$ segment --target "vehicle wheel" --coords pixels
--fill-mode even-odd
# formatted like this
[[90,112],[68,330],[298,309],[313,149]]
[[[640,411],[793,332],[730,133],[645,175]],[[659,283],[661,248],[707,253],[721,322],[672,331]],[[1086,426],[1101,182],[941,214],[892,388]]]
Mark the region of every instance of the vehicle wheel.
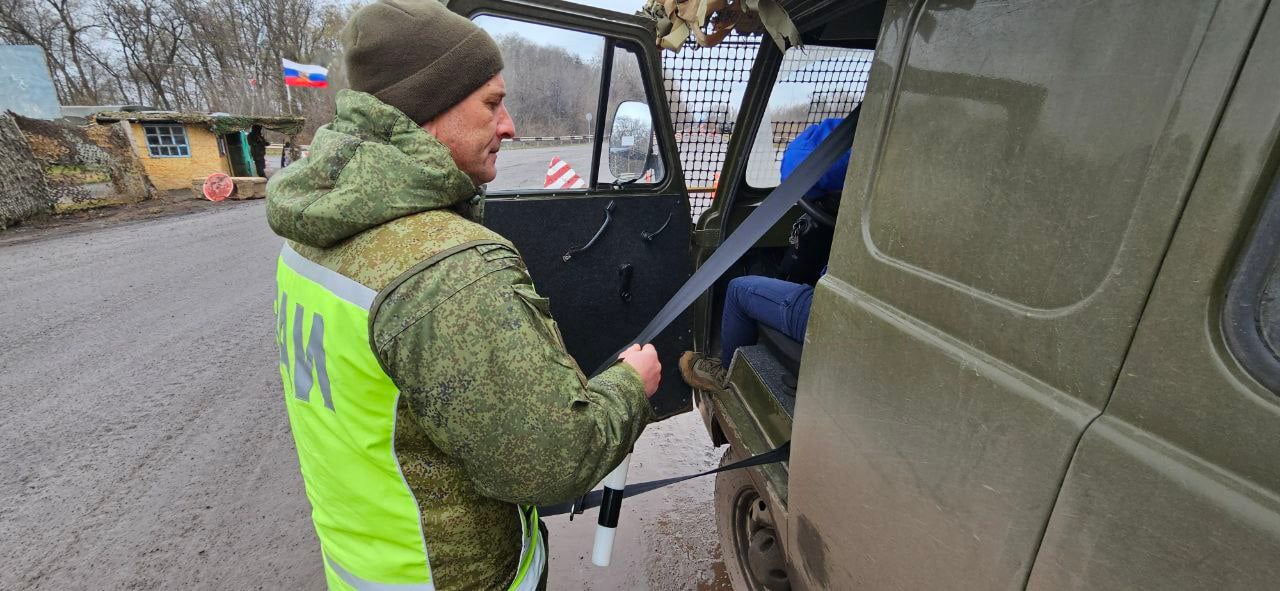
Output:
[[[752,482],[746,469],[717,473],[715,488],[715,504],[717,527],[720,539],[722,557],[735,591],[789,591],[791,587],[785,556],[772,513],[767,502]],[[721,466],[740,459],[730,447],[722,458]]]

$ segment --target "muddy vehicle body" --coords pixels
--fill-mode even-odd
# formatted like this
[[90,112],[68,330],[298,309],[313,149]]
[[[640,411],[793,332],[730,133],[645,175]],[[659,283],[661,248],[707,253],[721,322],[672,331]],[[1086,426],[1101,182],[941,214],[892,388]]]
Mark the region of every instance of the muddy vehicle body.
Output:
[[[788,141],[779,96],[794,103],[797,72],[819,70],[853,85],[809,91],[806,124],[862,106],[830,246],[829,270],[818,281],[804,343],[768,330],[729,362],[729,388],[692,396],[715,445],[728,445],[727,460],[758,454],[791,441],[790,462],[722,474],[716,486],[724,558],[738,589],[1275,588],[1280,580],[1280,355],[1280,6],[1266,2],[983,2],[972,0],[782,1],[807,45],[783,51],[767,40],[756,46],[709,205],[692,217],[690,191],[677,154],[686,145],[662,85],[663,67],[645,20],[568,4],[453,0],[451,8],[596,33],[637,56],[665,174],[647,184],[600,182],[596,158],[591,186],[578,195],[529,191],[495,196],[498,230],[520,232],[502,221],[552,213],[593,234],[609,201],[612,227],[582,268],[569,272],[545,236],[514,236],[555,311],[580,306],[633,323],[604,329],[588,315],[562,322],[566,341],[583,366],[592,368],[650,316],[772,190],[753,153]],[[658,344],[666,369],[660,415],[688,408],[673,359],[682,348],[717,351],[724,286],[734,275],[780,275],[799,208],[794,208]],[[602,97],[595,153],[605,153],[608,101]],[[633,244],[666,220],[665,239]],[[613,308],[589,307],[609,292]]]
[[[804,349],[765,332],[762,344],[734,356],[729,391],[699,396],[713,436],[743,457],[792,440],[791,462],[721,479],[718,503],[727,556],[748,588],[1268,588],[1280,582],[1280,569],[1265,557],[1280,548],[1280,460],[1272,453],[1280,432],[1277,392],[1277,243],[1278,71],[1268,64],[1280,47],[1280,7],[1258,3],[1061,3],[889,2],[884,10],[826,276],[818,282]],[[786,382],[798,364],[795,390]],[[714,324],[701,340],[714,341]]]

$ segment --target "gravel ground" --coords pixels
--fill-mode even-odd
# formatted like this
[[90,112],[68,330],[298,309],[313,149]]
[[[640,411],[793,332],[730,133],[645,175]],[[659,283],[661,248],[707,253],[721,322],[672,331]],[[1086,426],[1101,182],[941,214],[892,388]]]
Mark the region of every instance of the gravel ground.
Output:
[[[282,404],[272,331],[273,260],[281,242],[265,227],[262,202],[228,203],[178,209],[192,214],[151,219],[143,215],[0,234],[0,445],[0,589],[315,589],[323,587],[320,558]],[[627,502],[611,569],[595,569],[588,560],[595,512],[570,523],[564,517],[551,518],[552,589],[728,589],[720,568],[711,507],[711,478],[640,496]],[[638,445],[632,473],[636,481],[705,469],[718,460],[695,413],[651,427]]]

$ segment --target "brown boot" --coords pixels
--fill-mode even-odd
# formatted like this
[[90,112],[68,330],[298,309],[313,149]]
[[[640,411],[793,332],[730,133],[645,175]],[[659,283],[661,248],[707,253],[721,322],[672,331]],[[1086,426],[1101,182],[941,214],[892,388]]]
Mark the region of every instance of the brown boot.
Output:
[[692,351],[685,351],[678,362],[684,381],[691,386],[700,390],[709,391],[717,391],[725,388],[727,380],[727,371],[722,365],[719,359]]

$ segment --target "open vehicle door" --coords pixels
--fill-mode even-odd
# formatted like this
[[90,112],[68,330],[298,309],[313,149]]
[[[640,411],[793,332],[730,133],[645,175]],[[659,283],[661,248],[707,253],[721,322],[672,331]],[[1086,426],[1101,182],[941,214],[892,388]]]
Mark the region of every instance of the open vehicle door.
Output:
[[[589,375],[634,338],[690,274],[690,208],[677,160],[674,134],[662,86],[660,60],[651,23],[644,18],[558,1],[452,0],[448,8],[476,21],[501,43],[506,61],[507,101],[519,136],[554,136],[558,139],[507,142],[498,158],[498,177],[489,187],[484,223],[513,242],[522,254],[540,294],[548,298],[568,351]],[[677,360],[690,345],[690,323],[686,315],[653,341],[664,369],[660,390],[650,401],[660,418],[690,409],[690,391],[680,378]]]

